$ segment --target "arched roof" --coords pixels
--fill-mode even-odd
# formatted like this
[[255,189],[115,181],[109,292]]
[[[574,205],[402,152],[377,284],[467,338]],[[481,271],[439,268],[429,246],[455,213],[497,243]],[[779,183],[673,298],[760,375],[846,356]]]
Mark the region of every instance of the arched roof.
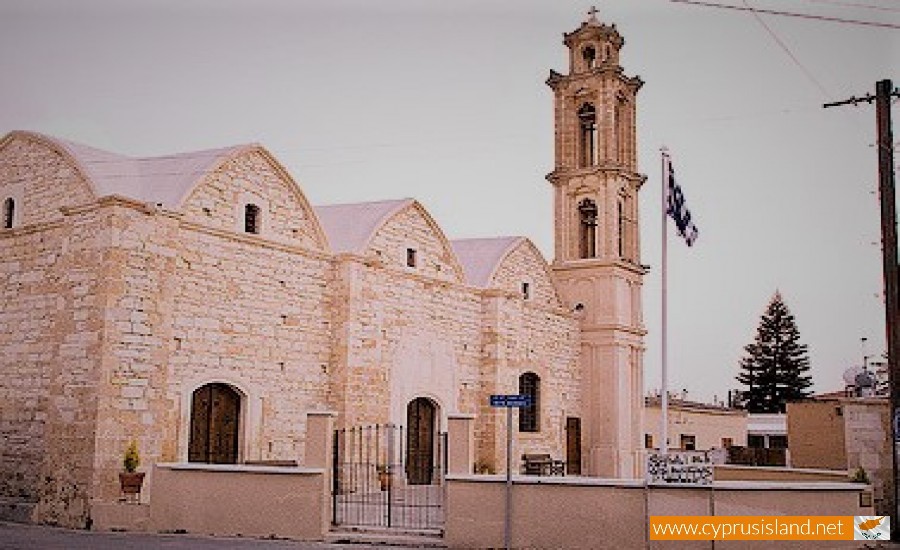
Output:
[[490,284],[493,277],[504,258],[526,239],[522,237],[496,237],[453,240],[451,244],[462,266],[466,281],[469,285],[481,288],[487,288]]
[[398,212],[415,203],[413,199],[406,199],[359,203],[318,206],[312,207],[320,221],[333,252],[362,253],[366,248],[378,229]]
[[98,196],[118,195],[175,209],[179,207],[195,187],[208,175],[216,170],[221,164],[245,151],[263,148],[255,143],[215,149],[152,157],[130,157],[56,138],[44,136],[74,157],[84,173],[92,183]]
[[17,135],[40,142],[62,154],[87,183],[96,198],[112,195],[117,195],[143,202],[158,204],[171,209],[179,209],[202,182],[228,161],[248,152],[256,152],[262,155],[273,168],[292,188],[302,205],[312,215],[317,240],[321,246],[326,247],[325,236],[312,208],[297,184],[283,166],[261,145],[253,143],[213,149],[153,157],[130,157],[35,132],[13,131],[0,140],[0,144],[4,144]]
[[421,215],[443,245],[451,260],[459,282],[464,281],[464,271],[449,241],[440,227],[424,207],[415,199],[406,199],[359,203],[318,206],[314,208],[327,237],[332,251],[336,253],[344,252],[363,254],[370,245],[379,230],[387,224],[396,216],[409,209],[414,209]]
[[554,297],[554,301],[558,303],[558,296],[556,286],[550,268],[539,249],[527,237],[497,237],[491,238],[464,239],[451,241],[454,250],[464,270],[466,282],[470,285],[479,288],[491,288],[498,284],[496,278],[502,266],[514,252],[524,247],[528,249],[532,255],[540,260],[540,265],[552,290]]

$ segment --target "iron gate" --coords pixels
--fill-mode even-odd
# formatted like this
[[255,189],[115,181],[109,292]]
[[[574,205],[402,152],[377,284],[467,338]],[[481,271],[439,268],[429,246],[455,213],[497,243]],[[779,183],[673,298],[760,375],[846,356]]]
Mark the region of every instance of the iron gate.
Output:
[[[333,512],[332,523],[336,526],[362,526],[430,531],[442,531],[444,524],[444,480],[446,460],[446,433],[434,434],[432,438],[423,437],[421,431],[410,432],[400,425],[384,424],[335,430],[333,444]],[[432,442],[430,451],[422,448],[422,441]]]

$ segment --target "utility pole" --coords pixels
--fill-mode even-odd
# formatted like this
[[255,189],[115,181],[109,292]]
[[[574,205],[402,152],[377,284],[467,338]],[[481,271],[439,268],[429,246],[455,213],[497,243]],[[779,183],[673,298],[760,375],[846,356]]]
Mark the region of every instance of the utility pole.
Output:
[[900,91],[894,89],[891,80],[885,79],[876,83],[876,93],[874,97],[869,94],[863,98],[852,98],[840,102],[825,104],[824,108],[863,102],[876,104],[878,164],[879,168],[879,189],[881,212],[882,246],[889,379],[893,459],[892,464],[892,486],[886,495],[888,513],[896,519],[891,522],[891,540],[900,541],[900,517],[898,491],[900,480],[898,473],[898,447],[900,443],[900,360],[900,287],[898,276],[897,233],[893,145],[890,104],[892,97],[900,97]]

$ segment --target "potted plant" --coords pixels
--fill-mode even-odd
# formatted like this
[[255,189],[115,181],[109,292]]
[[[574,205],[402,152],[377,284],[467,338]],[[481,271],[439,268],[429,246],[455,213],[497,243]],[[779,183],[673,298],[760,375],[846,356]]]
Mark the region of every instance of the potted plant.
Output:
[[389,471],[388,466],[379,464],[377,468],[378,477],[381,491],[386,491],[390,487],[392,475]]
[[140,464],[140,457],[138,449],[137,442],[133,440],[129,445],[126,450],[123,461],[124,472],[119,472],[120,485],[123,496],[127,499],[137,500],[140,494],[145,474],[136,470]]

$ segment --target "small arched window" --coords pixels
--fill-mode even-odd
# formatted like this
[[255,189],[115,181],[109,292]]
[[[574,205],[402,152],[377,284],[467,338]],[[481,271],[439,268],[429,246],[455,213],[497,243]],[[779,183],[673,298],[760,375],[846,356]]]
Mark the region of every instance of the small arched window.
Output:
[[540,377],[536,374],[532,372],[526,372],[519,377],[519,395],[527,395],[531,397],[531,406],[519,408],[519,432],[539,432],[540,390]]
[[579,149],[579,167],[585,167],[594,166],[597,162],[597,134],[596,111],[593,105],[589,103],[585,103],[578,110],[579,127],[580,131]]
[[15,218],[15,199],[11,198],[6,198],[3,204],[3,227],[7,229],[12,228],[14,224]]
[[588,70],[593,69],[596,65],[596,51],[593,46],[587,46],[582,50],[582,54],[585,64],[585,66]]
[[254,204],[247,204],[245,207],[244,225],[246,233],[256,234],[260,234],[260,208]]
[[580,202],[578,208],[580,220],[580,258],[592,258],[596,257],[596,238],[597,218],[598,210],[595,202],[586,198]]

